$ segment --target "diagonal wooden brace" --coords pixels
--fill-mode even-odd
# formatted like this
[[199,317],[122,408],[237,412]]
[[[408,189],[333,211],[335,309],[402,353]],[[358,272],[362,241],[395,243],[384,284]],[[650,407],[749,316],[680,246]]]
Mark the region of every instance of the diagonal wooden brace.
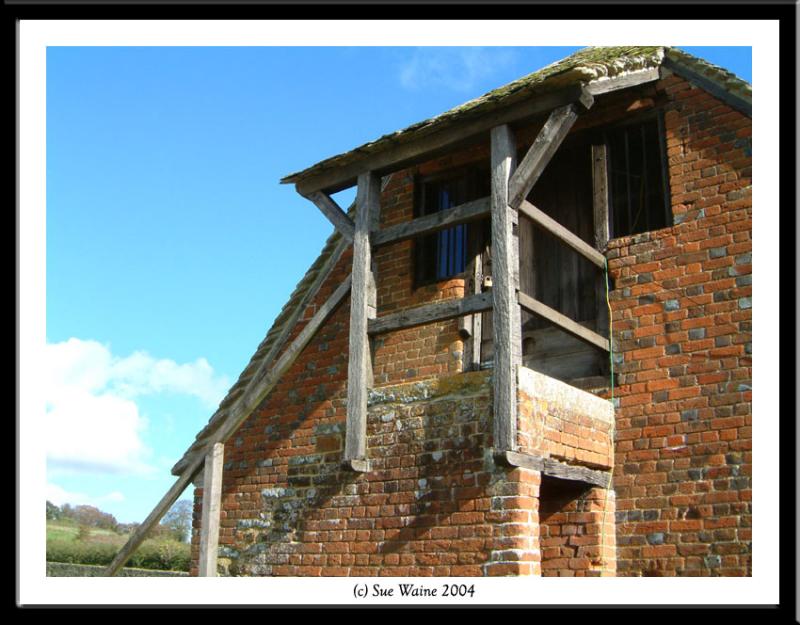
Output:
[[335,201],[328,195],[321,191],[314,191],[304,196],[316,205],[319,209],[331,222],[338,231],[352,244],[354,238],[355,224]]
[[509,182],[509,206],[513,209],[517,209],[522,201],[526,198],[570,130],[580,114],[582,107],[587,109],[593,104],[593,98],[588,92],[583,91],[578,103],[571,103],[553,110],[532,145],[512,176]]

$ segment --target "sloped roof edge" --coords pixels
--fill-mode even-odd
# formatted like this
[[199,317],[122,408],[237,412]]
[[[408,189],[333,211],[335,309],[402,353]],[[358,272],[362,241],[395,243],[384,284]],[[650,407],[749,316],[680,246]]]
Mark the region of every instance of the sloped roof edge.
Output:
[[448,126],[536,95],[541,95],[570,86],[608,79],[639,70],[666,66],[690,80],[694,78],[715,95],[728,94],[732,96],[730,103],[746,114],[750,115],[751,86],[727,70],[673,47],[659,46],[585,47],[565,58],[436,116],[383,136],[349,151],[323,160],[301,171],[290,174],[281,179],[281,183],[297,183],[334,168],[354,163],[368,156],[438,131]]

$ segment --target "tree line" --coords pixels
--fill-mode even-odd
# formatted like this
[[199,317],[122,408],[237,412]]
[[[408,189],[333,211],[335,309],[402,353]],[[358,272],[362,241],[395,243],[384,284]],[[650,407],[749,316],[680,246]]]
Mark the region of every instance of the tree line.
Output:
[[[94,506],[84,504],[73,506],[68,503],[63,503],[60,507],[48,500],[46,504],[46,517],[48,521],[71,520],[81,526],[108,530],[123,534],[132,533],[140,524],[138,523],[119,523],[113,515],[103,511]],[[192,525],[193,503],[188,500],[179,500],[167,512],[159,525],[154,527],[149,533],[149,537],[166,536],[172,536],[181,543],[189,540]]]

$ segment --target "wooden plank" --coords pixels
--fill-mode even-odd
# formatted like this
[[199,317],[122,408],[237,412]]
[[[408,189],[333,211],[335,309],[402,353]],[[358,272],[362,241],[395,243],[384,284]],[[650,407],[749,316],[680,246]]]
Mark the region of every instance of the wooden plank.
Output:
[[301,178],[290,177],[283,182],[295,182],[299,194],[305,195],[314,191],[323,190],[333,193],[353,185],[360,173],[374,171],[381,174],[397,170],[433,158],[457,145],[480,139],[483,134],[497,126],[525,121],[539,114],[580,99],[583,94],[581,86],[570,86],[565,89],[528,98],[521,102],[501,107],[448,125],[440,130],[418,131],[409,140],[372,153],[362,149],[362,156],[353,162],[306,175]]
[[589,82],[585,87],[586,91],[593,96],[600,95],[656,81],[660,78],[658,67],[633,71],[611,78],[603,78]]
[[186,469],[162,498],[148,516],[134,532],[106,569],[105,576],[114,576],[124,565],[144,540],[149,532],[160,520],[177,500],[198,471],[202,469],[204,459],[203,455],[196,456]]
[[353,249],[353,262],[350,316],[346,432],[344,461],[366,460],[367,399],[372,380],[372,370],[371,353],[368,334],[368,321],[376,316],[376,298],[371,253],[370,233],[376,229],[380,203],[379,178],[374,172],[359,175],[358,184],[356,218]]
[[519,207],[520,212],[546,231],[555,236],[596,265],[601,268],[605,268],[605,257],[590,245],[535,206],[526,200],[523,200]]
[[[595,246],[600,253],[607,249],[609,238],[609,194],[607,153],[605,144],[592,145],[593,177],[593,205]],[[606,291],[607,269],[605,265],[595,281],[595,295],[597,303],[596,328],[597,333],[604,337],[609,337],[609,314]],[[603,373],[608,373],[609,367],[607,360],[603,357],[600,368]]]
[[521,359],[521,330],[520,309],[516,296],[519,280],[518,240],[513,231],[512,218],[513,211],[508,204],[509,182],[515,163],[516,144],[512,132],[508,126],[499,126],[491,130],[492,270],[494,372],[494,448],[501,450],[514,450],[516,446],[517,410],[517,374]]
[[609,487],[611,483],[611,472],[592,469],[586,467],[571,465],[548,458],[544,458],[544,464],[543,473],[549,476],[561,479],[577,481],[591,484],[605,488]]
[[375,232],[372,238],[373,248],[434,233],[456,225],[472,222],[490,215],[490,197],[485,197],[459,205],[455,207],[391,226]]
[[546,475],[557,478],[587,483],[605,488],[610,487],[612,475],[610,471],[597,470],[582,466],[567,464],[551,458],[544,458],[533,454],[510,451],[502,451],[494,455],[496,462],[505,466],[520,467],[536,471],[540,471]]
[[[482,313],[477,312],[459,318],[459,330],[462,336],[464,345],[462,357],[464,371],[475,371],[480,370],[482,333],[483,335]],[[483,234],[476,228],[468,234],[469,258],[465,273],[466,278],[465,291],[466,297],[482,293],[483,269]]]
[[217,577],[217,559],[220,523],[224,443],[215,443],[208,452],[205,457],[203,472],[204,473],[202,511],[200,534],[199,569],[199,577]]
[[523,308],[541,316],[577,338],[583,340],[589,344],[609,352],[609,340],[583,326],[548,306],[524,293],[520,292],[518,296],[519,303]]
[[492,294],[487,292],[456,299],[451,299],[407,309],[373,319],[368,322],[368,334],[374,335],[450,319],[473,313],[492,309]]
[[509,184],[509,206],[516,209],[528,195],[538,179],[575,122],[580,112],[579,105],[571,103],[553,110],[528,151],[511,178]]
[[335,201],[326,194],[320,191],[314,191],[304,196],[315,204],[324,215],[329,219],[336,229],[346,239],[351,243],[353,242],[355,226],[353,222]]
[[235,406],[231,408],[226,419],[199,453],[193,456],[174,484],[123,547],[106,570],[106,575],[113,576],[127,561],[144,539],[149,530],[156,524],[180,496],[186,487],[203,468],[206,455],[215,443],[224,442],[233,434],[278,382],[307,344],[329,317],[350,290],[351,279],[349,275],[319,309],[269,371],[265,374],[254,378]]

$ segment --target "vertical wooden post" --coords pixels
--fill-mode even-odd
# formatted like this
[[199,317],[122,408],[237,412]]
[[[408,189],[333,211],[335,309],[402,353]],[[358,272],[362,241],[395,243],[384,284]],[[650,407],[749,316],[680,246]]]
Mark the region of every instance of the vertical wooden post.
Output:
[[380,192],[380,178],[372,172],[359,175],[356,203],[356,212],[353,255],[350,320],[346,434],[344,460],[354,470],[366,470],[366,436],[368,391],[373,382],[370,344],[367,331],[368,320],[376,317],[376,283],[371,255],[370,233],[378,228]]
[[493,312],[494,372],[494,447],[496,452],[516,450],[517,406],[517,375],[521,357],[521,331],[520,310],[517,298],[519,279],[518,239],[514,231],[514,212],[508,205],[509,189],[508,182],[515,166],[516,144],[512,133],[507,124],[491,129],[491,192]]
[[215,443],[205,457],[203,473],[203,489],[202,512],[200,535],[199,576],[204,577],[217,577],[217,558],[220,524],[221,497],[224,448],[224,443]]
[[[463,371],[475,371],[480,370],[481,360],[482,322],[482,313],[477,313],[459,318],[459,329],[464,340]],[[465,297],[482,292],[483,270],[483,257],[482,252],[484,247],[482,230],[479,225],[472,225],[468,237],[468,262],[465,273]]]
[[[593,178],[594,243],[598,251],[604,254],[609,240],[609,187],[607,167],[607,153],[605,144],[592,145]],[[606,280],[605,271],[601,270],[596,281],[596,286],[595,290],[597,303],[596,330],[601,336],[613,339],[609,335],[609,316],[606,298]],[[601,354],[600,370],[604,375],[609,373],[609,363],[605,355]]]

